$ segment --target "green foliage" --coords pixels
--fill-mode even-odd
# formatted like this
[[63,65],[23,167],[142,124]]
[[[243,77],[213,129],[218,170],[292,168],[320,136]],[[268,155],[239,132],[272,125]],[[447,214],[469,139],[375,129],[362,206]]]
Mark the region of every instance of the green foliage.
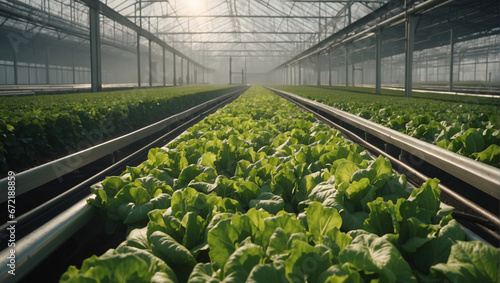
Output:
[[500,168],[499,157],[500,131],[500,103],[498,99],[467,97],[463,99],[457,95],[419,94],[412,98],[402,97],[394,97],[398,91],[386,91],[388,95],[377,95],[371,94],[364,88],[357,88],[351,87],[347,88],[337,87],[333,89],[292,86],[279,86],[279,88],[348,112],[411,136],[476,160]]
[[33,167],[43,161],[51,160],[98,144],[110,139],[130,132],[195,106],[203,102],[229,92],[235,89],[227,86],[185,86],[142,90],[134,90],[94,93],[69,94],[57,95],[42,95],[23,97],[0,97],[0,175],[5,176],[8,170],[18,171]]
[[499,250],[480,242],[465,242],[459,241],[452,246],[450,256],[446,264],[438,264],[432,267],[432,269],[444,274],[447,279],[453,282],[498,282],[499,278],[499,271],[498,267],[499,263]]
[[[245,95],[189,129],[186,133],[163,148],[150,150],[147,161],[135,168],[128,168],[120,177],[110,177],[91,188],[97,197],[90,203],[99,207],[115,225],[127,225],[130,232],[117,251],[135,252],[163,264],[138,278],[137,282],[155,281],[148,276],[157,272],[169,275],[170,280],[184,282],[414,282],[418,279],[441,282],[446,278],[451,281],[473,278],[488,280],[498,278],[498,250],[493,248],[457,246],[464,240],[465,233],[451,216],[451,208],[441,204],[438,180],[429,180],[419,188],[409,192],[405,177],[395,173],[390,162],[382,157],[373,160],[362,148],[342,139],[339,133],[314,120],[310,114],[299,111],[296,107],[260,88],[251,88]],[[88,274],[85,264],[80,270],[70,267],[60,280]],[[149,212],[141,209],[139,214],[128,210],[120,211],[121,207],[143,207],[152,205]],[[463,261],[459,248],[476,255]],[[483,256],[488,260],[496,255],[497,261],[492,264],[481,263]],[[106,271],[113,280],[121,279],[121,274]],[[74,282],[84,281],[83,277],[76,277]],[[138,272],[136,267],[130,267],[130,272]],[[95,261],[108,255],[90,258]]]

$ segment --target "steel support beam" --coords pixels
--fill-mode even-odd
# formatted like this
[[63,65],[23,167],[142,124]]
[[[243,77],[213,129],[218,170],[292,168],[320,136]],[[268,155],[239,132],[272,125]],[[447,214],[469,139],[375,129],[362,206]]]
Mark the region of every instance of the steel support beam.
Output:
[[181,72],[180,72],[181,74],[180,78],[179,85],[183,85],[185,84],[184,79],[184,59],[185,58],[181,57]]
[[163,46],[162,51],[162,66],[163,80],[163,84],[165,87],[166,83],[166,62],[165,49]]
[[190,64],[189,60],[186,60],[187,69],[186,76],[186,85],[188,85],[192,82],[189,81],[191,80],[190,75]]
[[149,72],[149,87],[152,87],[153,83],[153,77],[152,60],[152,44],[151,40],[148,40],[148,58],[149,64],[148,68]]
[[91,92],[98,92],[102,90],[102,79],[101,60],[100,37],[100,13],[98,8],[93,7],[89,7],[89,14],[90,36],[90,42],[91,72]]
[[298,85],[302,85],[302,66],[301,61],[298,61]]
[[349,85],[349,81],[348,64],[348,45],[346,45],[345,48],[345,86],[348,87]]
[[49,46],[46,46],[45,58],[45,62],[46,80],[46,84],[50,84],[50,67],[49,69],[50,63],[50,50]]
[[354,86],[355,86],[355,56],[354,54],[355,52],[353,47],[351,58],[351,85]]
[[411,97],[412,93],[412,80],[413,60],[414,38],[414,33],[415,29],[414,22],[414,14],[408,14],[405,23],[406,38],[405,51],[405,97]]
[[[20,84],[18,82],[18,65],[17,54],[16,50],[13,50],[13,54],[12,52],[13,57],[13,61],[14,77],[14,84],[16,85]],[[28,73],[29,75],[29,70]]]
[[304,43],[304,41],[296,40],[267,40],[257,41],[253,40],[249,41],[242,41],[240,40],[236,41],[232,41],[224,40],[224,39],[220,41],[214,41],[216,40],[211,41],[195,40],[178,40],[172,41],[172,43],[177,44],[192,44],[190,43],[197,44],[243,44],[300,44]]
[[232,82],[232,58],[230,55],[229,60],[229,83],[231,86]]
[[74,51],[73,49],[72,54],[72,83],[75,84],[76,84],[76,73],[74,55],[75,57]]
[[454,44],[453,29],[450,29],[450,55],[449,74],[449,91],[453,91],[453,80],[454,56]]
[[328,59],[329,73],[328,71],[329,77],[329,85],[331,88],[332,84],[332,73],[331,56],[331,49],[328,53]]
[[236,34],[240,35],[247,34],[252,35],[257,34],[288,35],[308,35],[317,34],[317,32],[308,32],[300,31],[302,32],[284,31],[203,31],[188,31],[182,32],[184,31],[174,32],[163,32],[159,31],[161,32],[157,32],[154,34],[161,35],[209,35],[232,34]]
[[[142,36],[156,43],[170,51],[176,53],[182,57],[189,58],[177,50],[163,41],[153,34],[146,30],[138,26],[130,20],[102,2],[98,0],[81,0],[81,2],[92,8],[95,8],[100,11],[100,13],[110,19],[115,21],[120,24],[129,28],[138,33],[138,35]],[[203,67],[202,65],[198,63],[193,61],[193,64]],[[142,18],[146,18],[143,15]]]
[[317,86],[319,87],[321,84],[321,68],[320,53],[317,53]]
[[[341,16],[314,16],[280,15],[240,15],[230,14],[208,15],[177,15],[156,15],[142,16],[142,18],[163,18],[172,19],[187,18],[191,19],[196,18],[248,18],[252,19],[254,18],[277,19],[329,19],[344,18]],[[130,16],[126,16],[126,18],[138,18],[141,16],[131,15]]]
[[382,32],[383,31],[379,30],[376,35],[376,49],[375,47],[376,52],[375,57],[375,61],[376,83],[375,81],[376,87],[376,94],[381,94],[381,61],[382,53],[381,55],[382,45]]
[[[450,0],[427,0],[405,11],[401,11],[401,2],[404,0],[389,0],[387,3],[374,11],[342,29],[326,38],[326,39],[295,56],[276,67],[276,69],[288,64],[310,57],[317,53],[331,48],[340,47],[373,34],[378,28],[389,27],[405,20],[406,14],[412,14],[421,12],[449,1]],[[394,11],[399,13],[381,22],[377,20],[381,18],[385,15]],[[350,35],[354,31],[374,21],[378,22],[367,28],[363,28],[360,32]]]
[[140,88],[141,84],[141,65],[140,42],[140,33],[137,33],[137,47],[136,45],[137,51],[136,50],[137,56],[137,67],[138,85]]
[[176,53],[173,53],[173,85],[176,86],[177,86],[177,82],[176,67]]
[[294,83],[294,85],[297,85],[297,66],[295,63],[293,66]]

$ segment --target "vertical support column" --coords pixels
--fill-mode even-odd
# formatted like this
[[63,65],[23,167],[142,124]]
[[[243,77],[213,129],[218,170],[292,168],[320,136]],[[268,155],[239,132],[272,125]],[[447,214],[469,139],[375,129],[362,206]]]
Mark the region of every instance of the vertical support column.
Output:
[[476,81],[476,77],[477,71],[476,73],[477,69],[477,56],[475,53],[474,58],[474,82]]
[[450,29],[450,56],[449,61],[450,59],[449,68],[449,91],[453,91],[453,77],[454,59],[454,44],[453,29]]
[[163,81],[163,86],[167,85],[166,84],[166,64],[165,60],[166,62],[165,51],[165,47],[163,47],[162,50],[162,65]]
[[232,58],[230,55],[229,60],[229,83],[231,86],[232,82]]
[[201,83],[204,84],[205,84],[205,68],[202,68],[202,79]]
[[321,67],[320,54],[318,51],[317,56],[317,86],[319,87],[321,84]]
[[190,83],[191,78],[190,77],[190,64],[189,60],[186,60],[187,69],[186,78],[186,85],[189,85]]
[[149,72],[149,87],[152,87],[153,83],[153,78],[152,61],[152,43],[150,39],[148,42],[148,54],[149,68],[148,66]]
[[292,76],[293,80],[292,85],[297,85],[297,77],[296,66],[294,63],[292,66],[291,64],[291,68]]
[[50,60],[49,61],[50,55],[50,51],[49,46],[46,46],[45,66],[46,76],[46,84],[50,84],[50,70],[49,66]]
[[283,73],[285,81],[285,84],[288,85],[289,85],[289,81],[288,70],[288,66],[287,66],[283,68]]
[[345,86],[347,87],[349,86],[349,82],[348,67],[348,45],[346,45],[345,48]]
[[355,86],[355,60],[356,56],[354,54],[354,49],[352,50],[351,61],[351,85],[354,86]]
[[332,85],[332,73],[331,56],[331,50],[329,50],[328,54],[328,58],[329,74],[328,72],[329,76],[329,87],[333,86]]
[[[14,78],[14,84],[17,85],[18,85],[18,66],[17,53],[14,49],[13,52],[13,60]],[[29,68],[28,70],[28,75],[29,73]]]
[[489,57],[489,47],[487,48],[486,57],[486,64],[485,62],[486,66],[485,65],[486,72],[485,77],[485,81],[491,81],[491,73],[489,76],[490,78],[488,78],[488,72],[489,70],[488,71]]
[[414,14],[408,14],[407,16],[405,25],[406,29],[406,33],[405,64],[405,96],[409,98],[412,94],[412,74],[413,60],[414,38]]
[[173,85],[176,86],[177,86],[177,82],[176,69],[176,55],[177,54],[173,53]]
[[375,65],[376,71],[375,69],[376,75],[376,94],[381,94],[381,59],[382,39],[382,31],[380,30],[379,29],[376,35],[376,44]]
[[95,7],[90,7],[89,10],[90,35],[91,67],[91,92],[97,92],[102,90],[102,82],[101,63],[100,40],[100,29],[99,10]]
[[140,45],[140,34],[138,31],[137,36],[137,68],[138,84],[139,88],[141,85],[141,70]]
[[242,69],[241,72],[241,77],[242,75],[241,82],[242,80],[242,85],[244,85],[244,69]]
[[72,83],[75,84],[76,84],[76,71],[74,55],[74,48],[72,51]]
[[181,70],[180,74],[181,74],[179,81],[179,85],[184,85],[184,78],[183,80],[184,72],[183,74],[184,70],[184,59],[185,58],[181,57]]
[[293,82],[293,69],[292,65],[289,65],[288,67],[289,77],[290,79],[289,84],[291,85],[295,84]]
[[[429,80],[429,75],[428,77],[429,69],[429,56],[427,56],[427,50],[425,53],[426,57],[425,55],[425,82],[428,82]],[[460,65],[460,62],[459,63]],[[460,68],[459,69],[460,71]]]
[[299,61],[298,64],[298,81],[299,81],[298,85],[302,85],[302,70],[301,61]]

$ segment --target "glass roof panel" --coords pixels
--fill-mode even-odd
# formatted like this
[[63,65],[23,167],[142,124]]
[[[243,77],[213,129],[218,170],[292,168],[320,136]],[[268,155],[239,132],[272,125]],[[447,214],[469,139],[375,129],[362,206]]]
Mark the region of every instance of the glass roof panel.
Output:
[[206,62],[207,67],[218,69],[221,64],[226,64],[230,56],[256,62],[269,69],[281,63],[286,59],[310,47],[331,34],[379,7],[383,3],[351,2],[343,1],[297,2],[290,0],[151,0],[107,0],[106,4],[145,29],[156,35],[170,45],[191,57],[198,62]]

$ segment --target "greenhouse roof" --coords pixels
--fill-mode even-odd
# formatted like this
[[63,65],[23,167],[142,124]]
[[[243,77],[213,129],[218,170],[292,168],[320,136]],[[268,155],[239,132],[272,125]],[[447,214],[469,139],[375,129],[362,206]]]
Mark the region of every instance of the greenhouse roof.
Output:
[[214,62],[227,62],[230,56],[237,61],[253,62],[266,65],[262,67],[269,70],[310,47],[379,7],[388,1],[383,0],[367,1],[349,1],[263,0],[183,0],[155,1],[107,0],[106,4],[164,41],[168,44],[202,63],[210,62],[209,67],[219,67]]

